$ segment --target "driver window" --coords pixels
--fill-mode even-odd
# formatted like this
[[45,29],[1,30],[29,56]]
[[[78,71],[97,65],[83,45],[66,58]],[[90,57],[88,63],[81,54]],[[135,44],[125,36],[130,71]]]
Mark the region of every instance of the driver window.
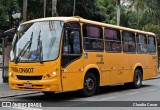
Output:
[[80,54],[81,53],[80,44],[80,38],[79,31],[74,30],[70,31],[69,30],[65,30],[64,36],[63,47],[63,55],[76,54]]
[[80,26],[78,23],[69,23],[69,26],[67,25],[69,27],[65,28],[64,33],[63,40],[62,55],[62,63],[61,61],[62,67],[66,67],[67,66],[72,62],[79,59],[80,58],[81,58],[82,51],[81,44]]

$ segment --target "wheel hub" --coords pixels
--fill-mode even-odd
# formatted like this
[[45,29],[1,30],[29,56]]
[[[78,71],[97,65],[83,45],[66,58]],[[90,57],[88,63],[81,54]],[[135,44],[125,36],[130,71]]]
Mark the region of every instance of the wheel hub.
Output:
[[86,86],[89,91],[90,89],[90,91],[94,89],[94,83],[93,79],[90,78],[86,79],[85,87]]
[[137,84],[138,85],[139,85],[141,81],[139,73],[138,73],[135,78],[135,80]]

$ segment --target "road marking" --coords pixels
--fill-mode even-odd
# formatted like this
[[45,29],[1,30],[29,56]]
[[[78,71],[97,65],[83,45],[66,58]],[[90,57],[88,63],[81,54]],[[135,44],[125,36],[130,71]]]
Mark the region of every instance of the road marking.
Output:
[[138,92],[131,92],[133,93],[128,93],[128,95],[132,95],[140,93]]
[[112,96],[114,97],[110,97],[102,98],[96,101],[104,101],[116,98],[118,96]]

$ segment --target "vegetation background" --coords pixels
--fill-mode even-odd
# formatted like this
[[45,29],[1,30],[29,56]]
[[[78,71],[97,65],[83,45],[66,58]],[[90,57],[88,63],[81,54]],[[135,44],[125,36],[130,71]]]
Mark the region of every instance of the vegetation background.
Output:
[[[83,18],[98,21],[107,23],[112,24],[117,24],[117,16],[119,13],[119,25],[121,26],[138,29],[148,31],[154,32],[156,34],[160,36],[160,0],[75,0],[75,16],[80,16]],[[74,0],[0,0],[0,30],[7,30],[15,26],[14,19],[13,21],[12,15],[12,11],[16,11],[18,10],[22,13],[21,20],[22,22],[26,20],[29,20],[39,18],[54,16],[73,16],[74,4]]]

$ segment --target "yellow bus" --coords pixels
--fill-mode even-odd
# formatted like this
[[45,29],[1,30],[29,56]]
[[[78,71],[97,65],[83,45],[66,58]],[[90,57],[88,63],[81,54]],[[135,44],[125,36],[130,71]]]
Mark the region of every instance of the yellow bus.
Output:
[[125,84],[133,87],[138,88],[142,85],[142,81],[148,79],[152,78],[157,76],[157,48],[156,37],[154,33],[148,32],[107,24],[84,19],[79,17],[48,17],[50,18],[45,18],[28,21],[21,24],[18,28],[17,32],[14,37],[10,54],[9,73],[9,84],[11,89],[18,90],[31,90],[42,91],[44,94],[49,95],[56,92],[70,91],[75,90],[79,90],[85,96],[91,96],[95,94],[99,89],[99,87],[108,85],[121,84]]

